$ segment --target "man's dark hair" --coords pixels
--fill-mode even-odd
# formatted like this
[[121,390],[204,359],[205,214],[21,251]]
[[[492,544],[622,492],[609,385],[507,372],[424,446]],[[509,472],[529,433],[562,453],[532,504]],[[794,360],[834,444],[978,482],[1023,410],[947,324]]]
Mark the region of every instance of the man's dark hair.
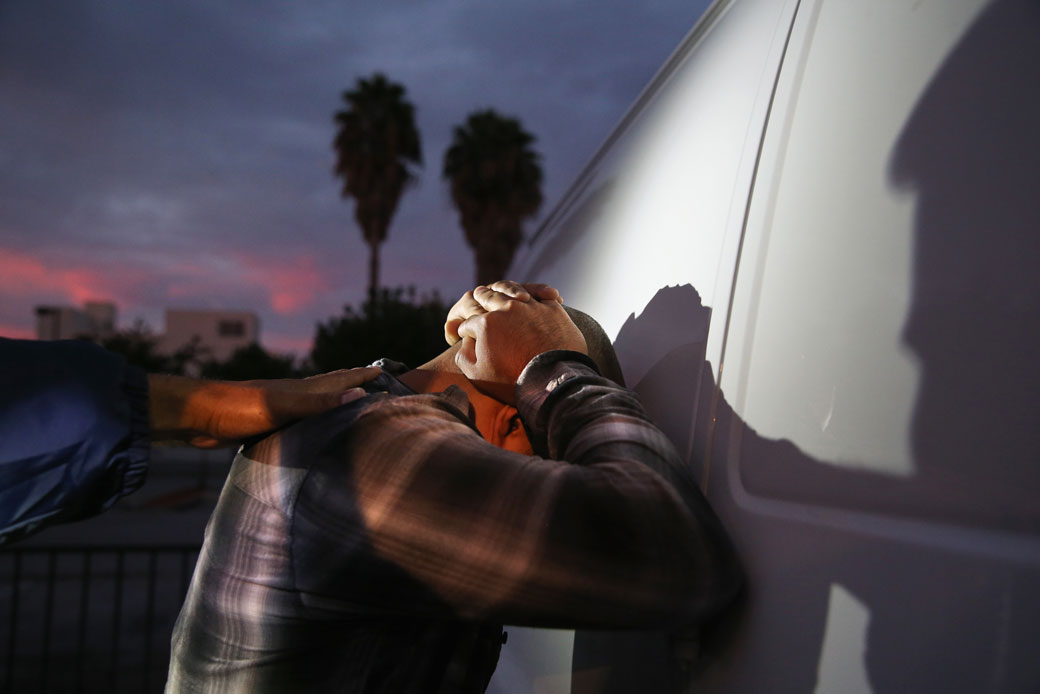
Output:
[[564,308],[585,339],[589,355],[597,365],[602,375],[620,385],[625,386],[624,377],[611,341],[603,329],[595,319],[583,312],[565,305]]

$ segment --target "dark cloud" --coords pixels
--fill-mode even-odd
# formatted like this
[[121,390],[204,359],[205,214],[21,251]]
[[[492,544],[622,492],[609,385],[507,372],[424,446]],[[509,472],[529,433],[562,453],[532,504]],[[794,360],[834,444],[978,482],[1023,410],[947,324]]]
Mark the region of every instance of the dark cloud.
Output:
[[[452,127],[476,109],[490,107],[519,118],[537,138],[546,174],[546,200],[556,199],[703,10],[707,2],[550,2],[546,1],[393,3],[206,1],[139,3],[128,0],[38,1],[0,4],[0,245],[11,258],[31,258],[58,272],[112,271],[114,257],[146,267],[155,281],[120,298],[123,316],[158,316],[163,306],[188,299],[213,305],[251,306],[264,317],[265,333],[304,338],[312,334],[314,322],[360,298],[365,282],[366,252],[352,218],[352,204],[341,200],[332,174],[332,114],[355,79],[379,70],[405,85],[416,107],[426,163],[419,182],[406,193],[382,253],[385,284],[412,284],[453,296],[470,285],[473,267],[439,172]],[[312,258],[296,268],[327,279],[307,284],[316,296],[287,313],[250,273],[235,262],[260,266],[286,258]],[[0,299],[0,325],[31,324],[31,297],[20,291],[17,300]],[[64,285],[54,284],[38,300],[52,301]],[[185,296],[183,286],[211,292],[211,296]]]

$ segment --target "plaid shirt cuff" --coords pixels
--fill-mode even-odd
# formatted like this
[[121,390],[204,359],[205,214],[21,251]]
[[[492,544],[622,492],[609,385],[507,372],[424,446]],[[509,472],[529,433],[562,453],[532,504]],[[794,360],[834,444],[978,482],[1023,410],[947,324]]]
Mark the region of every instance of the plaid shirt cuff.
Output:
[[547,439],[548,422],[552,404],[569,391],[568,384],[583,382],[586,377],[601,378],[594,361],[586,355],[579,352],[566,350],[552,350],[539,355],[530,361],[519,376],[515,389],[517,407],[535,453],[543,457],[551,457],[551,448]]

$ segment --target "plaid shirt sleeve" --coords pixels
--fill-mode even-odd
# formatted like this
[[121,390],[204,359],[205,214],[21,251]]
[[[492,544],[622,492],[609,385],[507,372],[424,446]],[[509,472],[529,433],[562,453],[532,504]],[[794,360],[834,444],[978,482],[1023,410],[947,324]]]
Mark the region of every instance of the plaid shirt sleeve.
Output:
[[[324,574],[363,587],[367,606],[412,615],[446,616],[535,626],[577,628],[676,627],[691,624],[723,607],[739,588],[740,574],[732,547],[719,523],[668,439],[650,422],[636,396],[599,375],[585,356],[569,352],[548,352],[529,363],[517,384],[518,408],[538,456],[524,456],[499,449],[480,438],[459,411],[437,395],[387,399],[359,416],[349,447],[358,526],[363,534],[346,542],[340,529],[310,532],[311,537],[335,537],[339,546],[365,546],[375,557],[367,566],[386,565],[409,578],[402,583],[395,573],[370,573],[351,555],[337,571],[334,559]],[[297,529],[311,521],[299,518],[305,509],[325,506],[320,503],[297,504]],[[387,585],[386,591],[372,590],[373,582]]]

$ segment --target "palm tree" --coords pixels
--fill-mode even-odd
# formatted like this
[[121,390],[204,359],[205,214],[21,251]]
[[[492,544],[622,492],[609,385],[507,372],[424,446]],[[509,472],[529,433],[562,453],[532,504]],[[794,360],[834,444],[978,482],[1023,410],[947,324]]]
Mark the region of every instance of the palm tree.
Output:
[[343,92],[342,97],[348,106],[334,115],[337,131],[333,145],[337,158],[334,174],[343,179],[342,196],[355,198],[355,215],[365,241],[370,246],[369,292],[374,293],[379,285],[379,245],[385,240],[389,226],[405,186],[416,178],[413,168],[422,164],[420,137],[415,125],[413,105],[406,100],[404,87],[388,80],[384,75],[377,73],[368,79],[359,78],[353,90]]
[[450,181],[452,199],[458,211],[467,242],[474,250],[476,261],[476,280],[478,284],[486,284],[503,278],[523,235],[522,222],[537,211],[542,201],[540,155],[531,148],[536,138],[525,131],[518,120],[502,116],[490,109],[472,113],[464,124],[455,128],[452,142],[444,155],[443,176]]

